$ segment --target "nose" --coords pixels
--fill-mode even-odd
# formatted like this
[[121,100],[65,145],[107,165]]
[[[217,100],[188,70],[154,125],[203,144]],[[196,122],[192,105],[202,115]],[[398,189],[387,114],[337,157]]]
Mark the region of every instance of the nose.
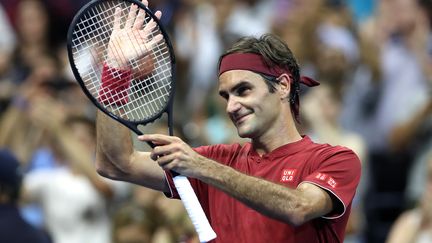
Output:
[[228,100],[227,103],[226,107],[226,111],[228,114],[232,114],[238,111],[241,107],[241,106],[239,102],[236,98],[231,96]]

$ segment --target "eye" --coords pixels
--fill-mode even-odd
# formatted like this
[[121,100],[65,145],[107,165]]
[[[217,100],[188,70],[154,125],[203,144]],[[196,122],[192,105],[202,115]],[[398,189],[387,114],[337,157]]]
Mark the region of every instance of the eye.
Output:
[[219,92],[219,94],[224,100],[228,100],[229,95],[225,92]]
[[250,87],[246,86],[243,86],[239,87],[236,91],[236,92],[238,96],[244,96],[248,94],[251,89]]

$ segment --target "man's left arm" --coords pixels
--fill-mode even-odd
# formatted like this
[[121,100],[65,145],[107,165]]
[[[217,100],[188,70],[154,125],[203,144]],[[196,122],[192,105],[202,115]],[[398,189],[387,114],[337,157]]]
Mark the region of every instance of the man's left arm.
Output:
[[329,193],[314,184],[307,183],[303,183],[295,189],[290,188],[268,181],[264,179],[246,175],[231,168],[203,157],[201,162],[207,165],[202,175],[196,178],[202,181],[218,188],[257,211],[267,216],[296,226],[301,225],[310,220],[330,213],[333,209],[333,201]]

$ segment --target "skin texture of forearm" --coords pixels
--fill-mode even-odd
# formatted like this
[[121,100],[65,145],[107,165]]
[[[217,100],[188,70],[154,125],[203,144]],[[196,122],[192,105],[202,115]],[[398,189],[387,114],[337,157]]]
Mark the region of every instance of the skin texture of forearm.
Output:
[[304,187],[313,186],[306,183],[301,185],[298,189],[290,189],[280,185],[267,181],[263,179],[245,175],[231,168],[212,162],[206,164],[211,165],[205,171],[199,179],[218,188],[227,193],[248,206],[265,215],[275,219],[283,221],[290,224],[298,226],[311,219],[325,214],[331,211],[332,206],[330,196],[320,189],[307,193],[300,188]]
[[128,173],[129,158],[133,151],[133,147],[130,132],[127,128],[115,121],[114,121],[106,115],[99,111],[98,110],[96,126],[97,138],[97,143],[96,154],[97,168],[100,173],[111,178],[120,176],[120,175]]
[[98,110],[96,127],[97,131],[97,143],[96,162],[97,172],[103,176],[112,179],[125,181],[151,188],[156,190],[169,192],[163,171],[155,162],[150,159],[148,153],[139,152],[134,150],[130,132],[126,127],[110,118]]

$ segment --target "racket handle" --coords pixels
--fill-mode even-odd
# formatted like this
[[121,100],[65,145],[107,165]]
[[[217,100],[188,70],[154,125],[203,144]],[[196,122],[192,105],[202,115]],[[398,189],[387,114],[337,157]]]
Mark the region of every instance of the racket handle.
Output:
[[186,177],[180,175],[174,177],[173,180],[180,197],[191,220],[193,224],[198,235],[199,239],[201,243],[210,241],[216,238],[216,234],[213,230],[204,212],[190,183]]

